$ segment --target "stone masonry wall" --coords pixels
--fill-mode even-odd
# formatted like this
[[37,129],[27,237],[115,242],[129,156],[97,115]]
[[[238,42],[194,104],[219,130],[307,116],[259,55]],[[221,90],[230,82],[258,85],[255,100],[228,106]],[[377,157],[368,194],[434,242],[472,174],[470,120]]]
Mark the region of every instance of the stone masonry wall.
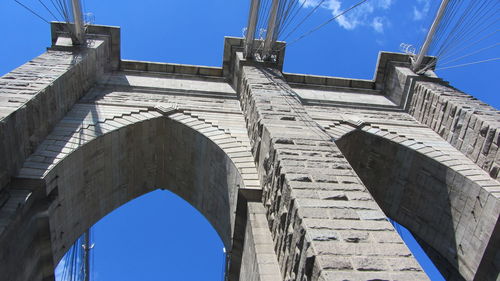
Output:
[[257,163],[260,179],[263,186],[263,197],[268,221],[274,241],[274,248],[277,255],[284,280],[345,280],[376,279],[427,280],[427,277],[352,169],[338,148],[317,124],[309,117],[304,108],[284,81],[281,74],[272,69],[244,66],[242,71],[240,99],[247,122],[253,153]]
[[422,123],[427,125],[456,148],[482,168],[489,173],[492,178],[498,179],[500,168],[500,152],[499,148],[500,144],[500,112],[494,108],[482,102],[471,96],[452,88],[435,83],[422,81],[416,83],[413,96],[409,110],[409,113]]
[[[498,234],[495,229],[500,208],[499,194],[500,183],[426,125],[419,122],[405,112],[391,112],[379,110],[356,109],[330,106],[306,106],[309,115],[330,134],[368,188],[381,207],[388,216],[404,226],[420,239],[421,245],[433,245],[434,262],[447,280],[455,280],[446,276],[459,270],[464,279],[490,280],[481,277],[483,273],[498,272],[498,266],[493,263],[490,258],[496,256],[495,247],[487,246],[497,240]],[[401,206],[397,209],[388,208],[387,204]],[[419,180],[415,181],[410,178],[416,176]],[[358,155],[357,159],[353,159],[353,154]],[[387,194],[381,197],[380,193]]]
[[[240,239],[243,250],[236,271],[241,280],[429,280],[356,173],[334,141],[356,130],[380,136],[413,148],[443,163],[470,161],[458,152],[463,159],[452,156],[432,129],[472,160],[490,175],[471,163],[480,174],[472,173],[469,166],[459,170],[479,182],[494,181],[486,191],[466,187],[460,199],[466,207],[451,218],[464,227],[450,227],[466,256],[480,272],[490,272],[498,249],[498,177],[500,166],[500,115],[498,111],[449,87],[422,81],[403,67],[395,67],[398,79],[386,81],[386,95],[403,110],[410,95],[410,79],[415,86],[409,115],[405,113],[341,108],[332,106],[308,106],[285,81],[326,85],[367,90],[381,85],[386,68],[379,67],[375,81],[324,78],[280,73],[272,63],[246,62],[236,48],[224,54],[237,54],[233,62],[225,55],[223,68],[218,68],[126,61],[122,62],[123,71],[102,74],[119,66],[119,34],[116,30],[105,39],[93,41],[90,47],[82,50],[61,47],[51,50],[0,79],[0,249],[0,275],[10,280],[53,280],[53,267],[65,250],[83,230],[114,208],[154,187],[170,187],[208,217],[229,248],[232,241]],[[245,205],[242,240],[235,236],[236,193],[254,195]],[[237,93],[228,85],[227,77],[235,78]],[[443,195],[459,199],[443,185]],[[482,249],[474,255],[468,249],[476,247]],[[24,268],[23,276],[12,264]],[[235,67],[228,77],[228,63]],[[425,130],[433,134],[438,140],[429,137]],[[262,202],[256,202],[260,196],[262,186]],[[416,187],[421,190],[431,184]],[[413,117],[425,125],[417,124]],[[459,187],[469,186],[458,182]]]
[[21,166],[26,158],[34,151],[37,146],[80,97],[94,84],[99,74],[104,71],[104,65],[109,55],[106,41],[93,41],[92,47],[83,50],[65,51],[50,50],[22,66],[0,78],[0,135],[9,137],[1,137],[0,150],[1,159],[0,164],[0,192],[9,181],[11,177]]
[[281,281],[282,279],[273,248],[273,242],[269,231],[265,214],[265,210],[261,202],[248,202],[247,222],[245,231],[246,231],[244,242],[244,252],[239,279],[241,281]]

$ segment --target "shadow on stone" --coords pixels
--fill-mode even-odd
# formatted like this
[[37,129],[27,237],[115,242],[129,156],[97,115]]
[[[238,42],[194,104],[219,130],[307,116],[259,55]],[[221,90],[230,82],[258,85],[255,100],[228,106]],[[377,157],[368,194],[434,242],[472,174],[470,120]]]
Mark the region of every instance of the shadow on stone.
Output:
[[461,246],[457,241],[455,235],[455,227],[461,214],[455,210],[462,210],[458,205],[463,201],[452,199],[454,189],[461,189],[466,186],[455,186],[450,179],[462,176],[433,159],[395,142],[364,132],[359,129],[339,139],[336,143],[379,205],[389,218],[393,219],[411,231],[444,277],[448,280],[465,280],[459,271],[459,258],[470,253],[461,253]]

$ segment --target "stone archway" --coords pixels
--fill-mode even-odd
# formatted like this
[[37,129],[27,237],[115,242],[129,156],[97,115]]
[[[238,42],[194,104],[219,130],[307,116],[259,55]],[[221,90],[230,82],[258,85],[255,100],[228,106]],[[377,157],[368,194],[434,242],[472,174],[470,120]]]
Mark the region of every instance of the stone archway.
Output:
[[[28,242],[23,238],[10,242],[19,243],[15,248],[27,250],[35,245],[37,254],[44,248],[44,253],[32,260],[23,255],[19,256],[16,268],[2,270],[2,272],[11,272],[13,280],[34,280],[42,271],[50,273],[54,267],[77,238],[88,228],[111,211],[135,198],[158,188],[167,189],[183,198],[204,215],[218,233],[226,248],[231,252],[239,188],[245,185],[238,169],[226,152],[210,139],[201,133],[169,117],[161,116],[128,125],[99,136],[80,146],[53,165],[49,165],[40,180],[17,178],[14,184],[21,185],[31,181],[37,181],[38,188],[34,206],[38,206],[35,214],[26,213],[21,223],[9,231],[14,238],[16,232],[23,232],[30,228],[35,217],[43,215],[44,235],[37,234],[34,242]],[[11,261],[15,261],[12,254],[6,253]],[[41,233],[40,229],[36,227],[30,231]],[[48,199],[40,199],[45,192]],[[21,270],[25,272],[26,276],[20,275]]]
[[[92,248],[90,252],[90,279],[119,280],[126,278],[130,280],[156,280],[162,276],[172,280],[219,280],[226,271],[225,256],[225,248],[219,235],[203,215],[190,204],[174,193],[168,190],[157,189],[132,200],[116,209],[94,224],[89,232]],[[77,263],[76,268],[82,265],[77,256],[83,257],[84,252],[81,246],[85,241],[85,237],[81,236],[64,256],[56,267],[55,274],[56,280],[64,281],[63,274],[66,270],[67,277],[72,264]]]
[[133,124],[99,137],[71,153],[54,167],[44,178],[48,183],[47,192],[57,194],[49,208],[49,220],[54,261],[58,261],[64,252],[81,233],[111,211],[133,199],[157,188],[169,189],[183,198],[201,212],[218,232],[226,247],[230,249],[238,189],[243,183],[238,171],[227,155],[215,144],[201,134],[179,123],[167,118],[158,118]]
[[470,279],[482,261],[475,258],[486,255],[485,243],[481,244],[477,234],[491,236],[497,219],[489,217],[482,212],[488,198],[488,194],[479,183],[462,171],[454,169],[427,155],[383,137],[358,129],[338,139],[336,143],[386,215],[410,230],[447,280],[459,280]]

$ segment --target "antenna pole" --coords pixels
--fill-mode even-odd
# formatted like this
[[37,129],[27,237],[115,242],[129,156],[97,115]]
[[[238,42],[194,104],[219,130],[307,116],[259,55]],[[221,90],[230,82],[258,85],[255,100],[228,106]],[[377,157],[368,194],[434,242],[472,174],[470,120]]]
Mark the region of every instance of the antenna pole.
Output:
[[90,244],[90,230],[88,229],[84,234],[84,246],[83,244],[84,252],[84,261],[83,259],[84,265],[84,281],[90,281],[90,251],[92,247]]
[[84,28],[82,12],[80,0],[71,0],[74,19],[75,31],[75,37],[76,42],[74,42],[74,44],[79,45],[83,43],[84,42],[83,38],[84,32]]
[[424,57],[425,57],[428,51],[430,45],[439,25],[444,14],[447,6],[449,2],[449,0],[442,0],[439,9],[435,18],[428,33],[425,41],[416,61],[413,66],[414,71],[418,71],[420,67]]

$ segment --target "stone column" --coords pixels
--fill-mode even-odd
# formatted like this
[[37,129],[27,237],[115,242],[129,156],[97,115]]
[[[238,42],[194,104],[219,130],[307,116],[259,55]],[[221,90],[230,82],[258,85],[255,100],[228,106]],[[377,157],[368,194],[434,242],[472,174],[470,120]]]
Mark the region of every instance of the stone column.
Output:
[[373,279],[428,280],[419,265],[333,141],[312,119],[306,112],[299,98],[287,84],[279,70],[266,66],[239,64],[240,76],[238,86],[241,104],[246,118],[249,135],[263,190],[263,199],[268,223],[272,236],[282,275],[285,280],[350,280]]
[[54,280],[54,265],[47,208],[57,194],[47,194],[45,183],[36,177],[28,178],[15,177],[28,156],[33,153],[58,122],[72,107],[95,83],[105,71],[119,68],[119,28],[99,26],[88,27],[88,44],[84,46],[72,46],[65,36],[63,23],[52,23],[52,46],[43,54],[0,78],[0,116],[0,238],[0,280]]

